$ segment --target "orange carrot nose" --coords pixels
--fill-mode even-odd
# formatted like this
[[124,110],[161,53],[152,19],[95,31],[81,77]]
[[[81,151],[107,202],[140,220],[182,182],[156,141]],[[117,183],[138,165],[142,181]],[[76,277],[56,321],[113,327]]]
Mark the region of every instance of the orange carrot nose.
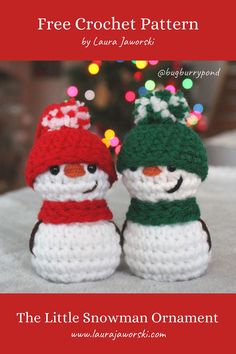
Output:
[[146,176],[155,176],[159,175],[162,171],[159,167],[155,166],[153,167],[144,167],[143,170],[143,174]]
[[64,174],[68,177],[73,178],[85,175],[85,173],[86,173],[84,168],[83,165],[79,164],[67,164],[64,169]]

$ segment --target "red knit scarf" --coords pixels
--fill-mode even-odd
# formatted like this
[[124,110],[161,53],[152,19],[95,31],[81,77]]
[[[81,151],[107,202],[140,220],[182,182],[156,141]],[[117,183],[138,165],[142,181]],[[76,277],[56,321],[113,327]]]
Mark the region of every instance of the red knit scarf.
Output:
[[65,224],[77,222],[95,222],[101,220],[111,220],[113,216],[105,200],[97,200],[89,201],[91,200],[87,200],[80,202],[72,201],[64,202],[48,201],[44,201],[40,211],[38,215],[38,219],[44,223],[48,223],[57,224],[65,223]]

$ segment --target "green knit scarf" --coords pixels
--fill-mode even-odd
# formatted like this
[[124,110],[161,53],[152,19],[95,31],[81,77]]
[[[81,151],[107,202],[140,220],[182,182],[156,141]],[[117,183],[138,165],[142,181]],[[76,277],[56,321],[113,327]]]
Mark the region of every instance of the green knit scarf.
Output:
[[175,224],[198,220],[200,217],[200,210],[196,201],[196,198],[190,198],[183,200],[167,201],[163,200],[159,202],[155,203],[140,200],[132,198],[127,214],[126,213],[127,220],[144,225],[150,225],[154,226]]

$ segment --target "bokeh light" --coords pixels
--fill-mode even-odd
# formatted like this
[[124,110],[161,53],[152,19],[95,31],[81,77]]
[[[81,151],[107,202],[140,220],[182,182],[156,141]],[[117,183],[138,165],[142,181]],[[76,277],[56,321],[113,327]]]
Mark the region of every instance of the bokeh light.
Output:
[[85,93],[85,98],[88,100],[93,100],[95,97],[95,92],[92,90],[87,90]]
[[191,89],[193,85],[193,81],[189,78],[186,78],[182,81],[182,85],[184,89]]
[[110,146],[110,141],[108,139],[104,138],[103,137],[102,141],[106,146],[108,149]]
[[78,88],[75,86],[71,86],[69,87],[68,87],[67,91],[67,95],[70,97],[76,97],[78,94]]
[[155,90],[154,89],[156,85],[154,81],[152,80],[147,80],[145,83],[145,88],[149,91]]
[[135,92],[133,91],[127,91],[125,94],[125,98],[127,102],[133,102],[135,100],[136,96]]
[[193,113],[191,113],[189,118],[187,120],[187,125],[189,126],[193,126],[199,123],[197,122],[199,121],[197,116]]
[[148,66],[148,61],[142,60],[137,60],[135,64],[137,65],[135,66],[139,69],[143,69],[146,68],[147,64]]
[[158,64],[159,61],[157,60],[149,60],[148,63],[153,66]]
[[110,141],[110,145],[113,147],[115,147],[120,144],[118,143],[120,142],[118,137],[114,136],[116,137],[113,137]]
[[199,121],[202,117],[202,114],[199,112],[195,111],[193,112],[194,114],[198,119]]
[[106,130],[104,135],[106,139],[110,140],[114,138],[115,137],[115,133],[114,130],[110,129],[108,129]]
[[202,113],[204,108],[202,104],[198,103],[194,105],[193,108],[194,112],[197,112]]
[[98,64],[96,63],[91,63],[90,65],[89,63],[88,70],[91,75],[95,75],[98,74],[100,69]]
[[141,86],[138,90],[139,95],[142,96],[146,94],[147,93],[147,89],[143,86]]
[[174,94],[176,93],[176,89],[174,85],[170,84],[168,85],[164,88]]
[[118,155],[120,151],[121,147],[121,145],[119,145],[115,147],[115,151],[116,155]]
[[142,78],[142,72],[140,71],[138,71],[134,73],[134,78],[136,81],[140,81]]
[[208,121],[206,117],[204,116],[202,116],[202,119],[198,122],[197,126],[197,130],[200,132],[205,132],[207,130],[208,126]]

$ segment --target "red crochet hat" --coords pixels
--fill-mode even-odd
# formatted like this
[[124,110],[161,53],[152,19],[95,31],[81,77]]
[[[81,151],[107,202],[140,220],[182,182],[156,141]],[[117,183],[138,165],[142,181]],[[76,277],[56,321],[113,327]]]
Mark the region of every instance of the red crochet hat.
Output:
[[26,167],[26,181],[29,186],[33,187],[34,180],[40,174],[48,170],[50,166],[59,165],[67,163],[76,163],[81,162],[86,163],[95,164],[109,175],[109,180],[111,184],[117,179],[116,173],[110,152],[109,151],[99,137],[90,131],[86,130],[90,127],[90,117],[87,106],[71,97],[68,101],[58,104],[54,104],[47,107],[41,117],[38,125],[34,144],[29,156]]

